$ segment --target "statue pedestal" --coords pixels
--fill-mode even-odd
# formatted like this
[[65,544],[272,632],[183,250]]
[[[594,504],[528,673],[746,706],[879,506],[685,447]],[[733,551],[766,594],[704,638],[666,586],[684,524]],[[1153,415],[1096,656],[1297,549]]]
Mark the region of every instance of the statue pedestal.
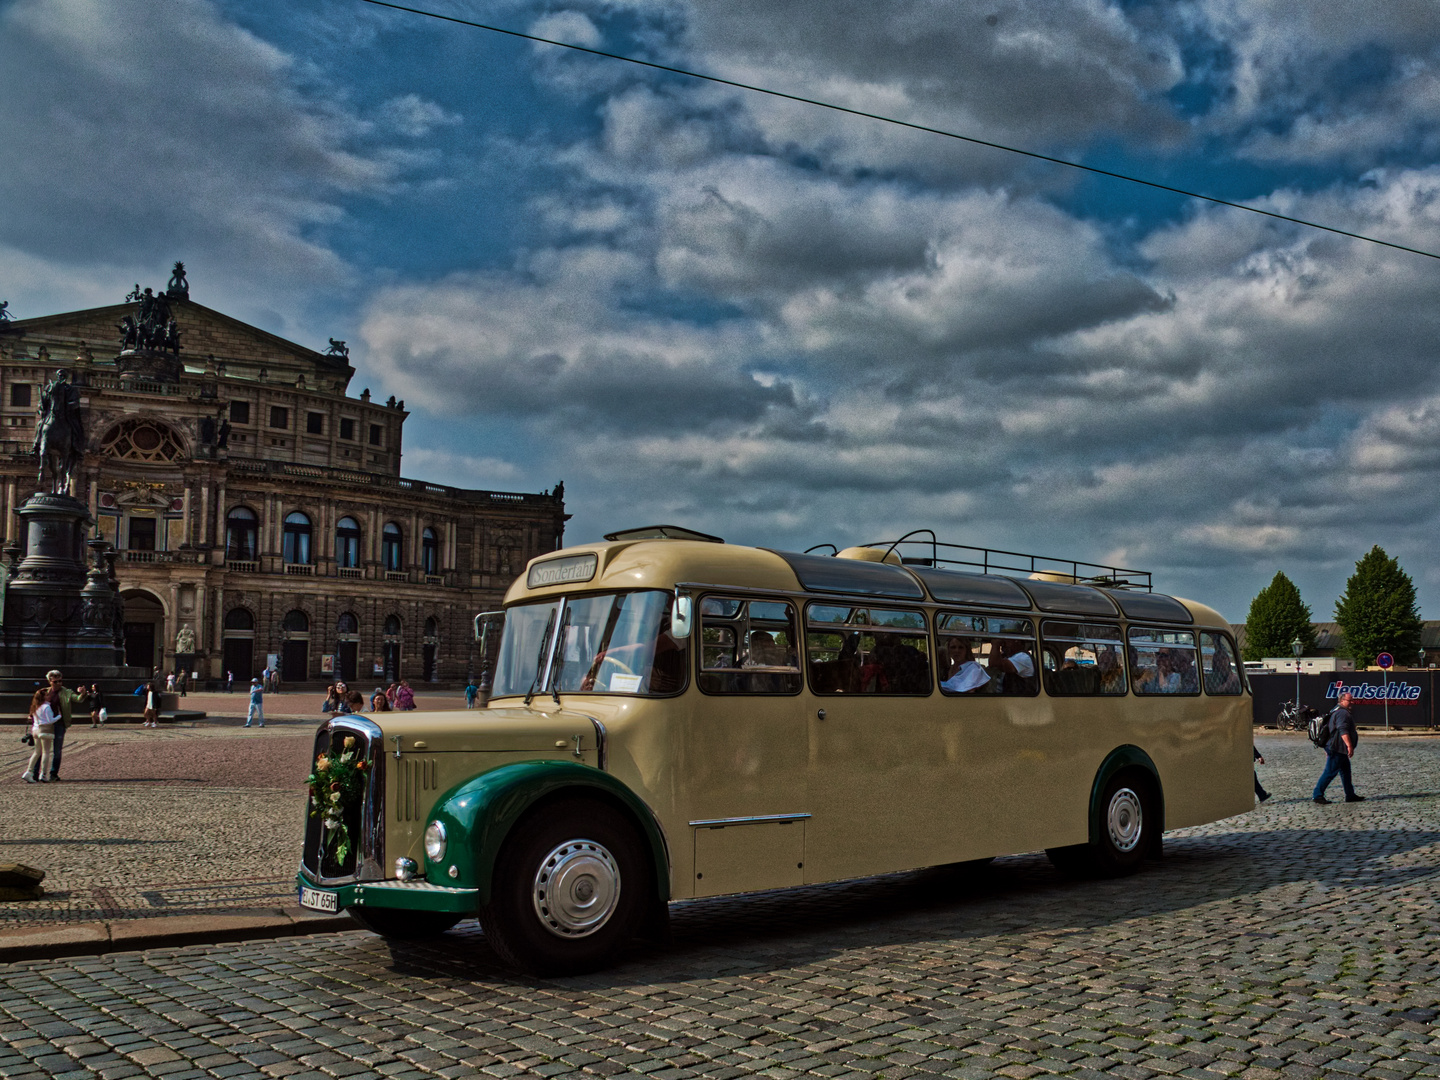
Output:
[[116,358],[116,367],[122,384],[135,381],[178,383],[183,369],[183,364],[178,354],[159,350],[137,349],[121,352]]
[[3,662],[0,667],[0,710],[24,716],[30,695],[50,668],[60,668],[69,687],[98,683],[112,696],[128,693],[149,672],[125,667],[120,633],[122,616],[118,592],[100,558],[93,567],[87,565],[87,531],[91,521],[86,506],[67,494],[41,494],[34,495],[15,511],[23,523],[23,554],[11,572],[4,597]]

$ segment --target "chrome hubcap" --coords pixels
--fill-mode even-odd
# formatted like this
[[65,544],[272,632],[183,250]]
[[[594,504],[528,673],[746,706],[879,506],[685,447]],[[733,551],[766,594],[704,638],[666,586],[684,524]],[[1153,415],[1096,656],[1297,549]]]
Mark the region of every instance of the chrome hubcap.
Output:
[[1117,850],[1127,853],[1133,850],[1140,842],[1143,824],[1143,811],[1139,796],[1130,788],[1122,788],[1114,794],[1109,804],[1107,815],[1107,823],[1110,840]]
[[568,938],[583,937],[598,931],[613,914],[617,905],[621,887],[619,870],[614,858],[604,846],[594,841],[576,839],[560,844],[541,863],[534,880],[533,897],[535,910],[543,925],[556,936]]

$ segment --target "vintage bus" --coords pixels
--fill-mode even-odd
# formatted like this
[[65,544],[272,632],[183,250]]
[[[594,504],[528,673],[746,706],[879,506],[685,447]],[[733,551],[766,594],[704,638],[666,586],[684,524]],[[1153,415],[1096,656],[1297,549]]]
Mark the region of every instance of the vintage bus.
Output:
[[393,938],[440,934],[464,917],[477,917],[501,959],[531,973],[578,972],[608,963],[632,937],[663,925],[669,901],[789,887],[1044,849],[1070,874],[1125,874],[1161,852],[1161,831],[1214,821],[1252,808],[1251,700],[1227,622],[1212,608],[1152,591],[1148,574],[914,540],[805,554],[740,546],[669,525],[620,533],[533,559],[506,595],[503,612],[477,620],[491,697],[480,711],[336,716],[321,725],[298,885],[304,907],[352,913],[363,926]]

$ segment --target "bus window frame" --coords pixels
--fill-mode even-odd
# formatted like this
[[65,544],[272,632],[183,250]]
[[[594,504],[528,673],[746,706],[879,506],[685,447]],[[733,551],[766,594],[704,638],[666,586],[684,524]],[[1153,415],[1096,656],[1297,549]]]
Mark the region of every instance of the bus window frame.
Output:
[[[1125,648],[1127,665],[1130,669],[1130,690],[1134,696],[1144,698],[1187,698],[1201,696],[1203,685],[1203,657],[1198,636],[1204,631],[1198,627],[1161,627],[1143,624],[1129,624],[1123,629],[1126,635]],[[1131,647],[1132,635],[1138,633],[1169,634],[1173,635],[1190,634],[1193,644],[1189,647],[1194,656],[1195,687],[1193,691],[1181,690],[1152,692],[1139,689],[1138,668]],[[1157,648],[1186,648],[1170,642],[1145,642]],[[1211,695],[1216,696],[1235,696],[1231,695]]]
[[[710,590],[701,594],[696,605],[699,634],[692,633],[692,638],[696,638],[694,684],[703,695],[720,698],[794,697],[804,693],[806,686],[805,671],[799,660],[804,640],[803,620],[803,602],[792,596],[772,593],[761,595],[739,589],[720,591]],[[796,657],[797,662],[794,670],[778,667],[756,667],[732,669],[706,669],[704,663],[706,616],[703,605],[711,599],[743,602],[747,605],[753,602],[787,604],[793,613]],[[703,684],[702,680],[705,674],[726,674],[736,672],[754,674],[797,675],[795,690],[709,690]],[[737,661],[741,645],[737,635],[735,646]],[[749,624],[749,606],[745,623]]]
[[[933,612],[936,666],[936,682],[941,695],[948,698],[1026,698],[1038,696],[1040,692],[1041,677],[1038,620],[1034,612],[1017,610],[1005,612],[971,611],[955,610],[938,607]],[[946,637],[978,637],[993,639],[1022,640],[1029,642],[1029,652],[1035,673],[1031,680],[1033,687],[1028,693],[1011,693],[981,689],[977,691],[961,692],[946,690],[939,676],[938,662]],[[942,620],[951,616],[967,619],[985,619],[988,627],[983,634],[967,633],[957,630],[942,629]],[[1030,635],[1026,637],[1007,632],[990,633],[987,622],[992,619],[1024,621],[1030,625]],[[985,670],[990,674],[988,663]]]
[[[1041,655],[1037,659],[1037,675],[1044,686],[1046,697],[1087,699],[1100,698],[1114,699],[1132,695],[1133,687],[1125,660],[1126,640],[1126,626],[1118,621],[1113,623],[1101,620],[1082,617],[1041,617],[1039,626]],[[1120,693],[1105,693],[1099,690],[1091,693],[1074,693],[1056,692],[1051,688],[1055,680],[1047,679],[1046,674],[1056,674],[1064,668],[1056,668],[1053,673],[1045,671],[1043,662],[1047,644],[1063,644],[1070,645],[1099,644],[1119,646],[1120,673],[1125,677],[1125,686]],[[1112,638],[1091,634],[1084,636],[1053,636],[1046,628],[1053,625],[1077,627],[1081,631],[1093,629],[1114,629],[1116,636]]]
[[[808,594],[802,610],[803,622],[802,636],[805,659],[805,685],[814,697],[869,698],[880,697],[903,698],[922,698],[934,696],[936,683],[935,640],[931,616],[934,612],[927,606],[912,606],[886,598],[851,597],[843,596],[830,597]],[[863,624],[847,623],[843,624],[821,623],[820,627],[834,627],[836,633],[851,631],[863,634],[867,631],[925,638],[927,650],[927,688],[922,692],[820,690],[816,690],[814,666],[810,656],[811,609],[817,607],[847,607],[852,611],[865,610],[867,622]],[[868,621],[872,610],[918,615],[922,625],[918,628],[878,625]],[[880,603],[871,603],[872,598]]]
[[1243,667],[1244,662],[1240,657],[1237,645],[1232,635],[1224,630],[1201,627],[1196,630],[1198,638],[1208,633],[1225,641],[1231,652],[1232,668],[1237,677],[1239,689],[1233,693],[1214,693],[1205,687],[1204,646],[1202,641],[1198,649],[1200,659],[1199,674],[1199,681],[1206,697],[1239,697],[1251,692]]

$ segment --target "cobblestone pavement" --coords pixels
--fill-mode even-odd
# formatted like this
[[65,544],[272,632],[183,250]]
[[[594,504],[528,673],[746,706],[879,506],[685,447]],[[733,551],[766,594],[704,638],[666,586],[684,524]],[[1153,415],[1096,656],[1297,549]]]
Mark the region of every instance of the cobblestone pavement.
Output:
[[673,941],[583,980],[522,980],[498,968],[473,922],[426,944],[390,944],[363,932],[10,965],[0,970],[0,1076],[331,1077],[646,1075],[652,1078],[766,1076],[1123,1077],[1391,1077],[1440,1076],[1440,971],[1436,884],[1440,869],[1440,739],[1363,739],[1355,776],[1367,803],[1315,806],[1307,796],[1322,757],[1299,737],[1261,736],[1264,781],[1276,797],[1250,815],[1168,836],[1165,859],[1131,879],[1079,883],[1062,880],[1038,854],[1002,859],[985,871],[935,870],[761,896],[688,902],[673,907]]

